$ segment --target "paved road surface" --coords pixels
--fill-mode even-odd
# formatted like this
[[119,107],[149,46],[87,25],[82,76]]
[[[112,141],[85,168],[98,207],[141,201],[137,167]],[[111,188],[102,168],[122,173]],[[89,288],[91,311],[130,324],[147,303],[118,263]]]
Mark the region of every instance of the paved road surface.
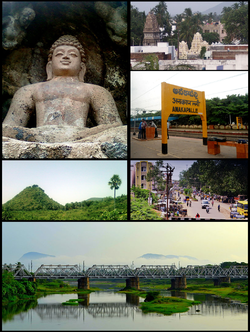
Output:
[[[230,204],[214,201],[214,203],[213,208],[211,203],[210,201],[210,206],[209,213],[206,212],[206,209],[202,209],[201,206],[201,202],[200,198],[198,201],[192,201],[191,203],[191,207],[185,203],[183,205],[184,208],[187,208],[187,213],[188,213],[187,217],[194,218],[198,212],[201,218],[221,220],[221,219],[228,220],[230,219],[229,206]],[[185,196],[181,194],[182,203]],[[220,213],[218,210],[218,206],[220,203]]]
[[162,155],[162,140],[148,140],[148,141],[133,139],[133,135],[131,132],[130,141],[131,145],[130,150],[131,150],[130,155],[132,159],[146,159],[150,158],[159,159],[174,159],[197,158],[217,159],[228,158],[236,158],[236,148],[228,146],[220,146],[220,154],[214,155],[208,154],[206,145],[203,145],[202,139],[191,138],[185,137],[171,137],[168,141],[168,154]]

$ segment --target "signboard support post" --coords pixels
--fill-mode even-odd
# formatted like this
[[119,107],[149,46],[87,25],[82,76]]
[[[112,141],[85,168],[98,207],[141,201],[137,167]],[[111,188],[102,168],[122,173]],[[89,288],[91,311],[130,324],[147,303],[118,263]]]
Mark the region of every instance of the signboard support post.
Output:
[[197,91],[187,88],[185,88],[163,82],[161,84],[161,99],[162,137],[162,154],[168,154],[167,123],[168,119],[171,114],[199,115],[200,115],[202,122],[203,145],[207,145],[207,124],[206,109],[205,92]]

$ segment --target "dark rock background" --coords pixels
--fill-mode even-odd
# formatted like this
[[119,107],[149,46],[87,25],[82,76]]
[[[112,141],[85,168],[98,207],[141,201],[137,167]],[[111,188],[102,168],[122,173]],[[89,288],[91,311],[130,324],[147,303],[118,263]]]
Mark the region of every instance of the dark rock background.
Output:
[[[48,52],[52,44],[62,35],[69,34],[76,36],[83,46],[86,54],[86,69],[85,82],[99,85],[105,87],[113,96],[123,123],[126,124],[128,81],[128,62],[129,58],[127,44],[127,2],[112,1],[108,2],[90,2],[3,2],[2,58],[3,63],[2,70],[2,85],[3,119],[7,112],[14,93],[22,86],[39,82],[45,81],[47,77],[45,68],[47,63]],[[88,126],[93,126],[93,120],[88,119]]]

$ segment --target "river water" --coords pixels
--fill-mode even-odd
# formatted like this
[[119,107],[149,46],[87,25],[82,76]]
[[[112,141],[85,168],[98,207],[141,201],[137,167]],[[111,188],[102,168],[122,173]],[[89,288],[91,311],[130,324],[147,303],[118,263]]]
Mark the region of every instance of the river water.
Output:
[[[119,294],[112,291],[98,291],[88,295],[68,294],[64,294],[48,295],[28,304],[22,308],[15,307],[5,308],[2,327],[3,331],[12,330],[18,331],[41,330],[68,330],[72,331],[89,330],[163,330],[171,331],[172,330],[196,330],[200,331],[207,330],[226,330],[239,331],[248,330],[248,313],[247,306],[234,303],[230,303],[226,300],[221,299],[210,295],[185,293],[163,292],[165,296],[174,296],[178,295],[188,299],[201,301],[201,305],[195,305],[190,308],[188,312],[176,314],[169,316],[153,313],[147,314],[143,314],[137,305],[145,299],[125,294]],[[79,302],[79,306],[65,306],[61,304],[70,299],[76,299],[84,297],[85,301]]]

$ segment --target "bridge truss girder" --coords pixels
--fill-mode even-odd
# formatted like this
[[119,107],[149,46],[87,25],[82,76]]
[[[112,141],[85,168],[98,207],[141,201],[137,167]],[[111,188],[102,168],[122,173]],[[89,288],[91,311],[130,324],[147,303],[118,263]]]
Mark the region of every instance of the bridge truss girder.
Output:
[[91,278],[126,278],[135,277],[135,270],[131,269],[128,265],[94,265],[86,271],[85,276]]
[[136,277],[140,278],[157,279],[170,279],[178,277],[186,277],[187,279],[196,278],[216,279],[221,277],[240,278],[248,278],[248,266],[232,266],[228,268],[223,268],[219,265],[207,266],[189,265],[184,268],[178,268],[174,265],[143,265],[139,268],[133,269],[126,265],[94,265],[85,272],[80,272],[78,266],[79,265],[42,265],[32,274],[26,269],[24,265],[18,264],[10,264],[8,265],[4,264],[1,270],[6,270],[14,274],[15,279],[29,278],[30,277],[48,279],[59,279],[88,277],[93,279],[104,278],[116,278],[124,279]]
[[42,265],[38,268],[34,274],[34,278],[38,278],[42,276],[45,276],[49,278],[53,278],[57,277],[61,278],[76,277],[80,277],[84,276],[84,273],[80,272],[79,269],[78,265],[54,265],[50,264],[52,265]]

